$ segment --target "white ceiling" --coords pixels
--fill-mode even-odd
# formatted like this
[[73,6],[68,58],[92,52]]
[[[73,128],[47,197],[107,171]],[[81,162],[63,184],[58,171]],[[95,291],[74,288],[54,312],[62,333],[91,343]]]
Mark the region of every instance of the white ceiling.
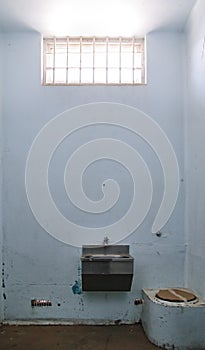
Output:
[[34,30],[46,35],[68,35],[72,36],[79,35],[92,35],[101,36],[107,35],[111,36],[118,35],[126,36],[139,35],[144,35],[149,32],[155,30],[182,30],[188,16],[196,0],[100,0],[5,0],[0,0],[0,31],[9,31]]

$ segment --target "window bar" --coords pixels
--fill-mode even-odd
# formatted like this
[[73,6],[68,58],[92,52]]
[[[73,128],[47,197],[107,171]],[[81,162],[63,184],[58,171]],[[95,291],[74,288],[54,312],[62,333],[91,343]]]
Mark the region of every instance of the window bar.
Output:
[[95,81],[95,37],[93,37],[93,85]]
[[55,61],[56,47],[56,37],[54,37],[54,45],[53,60],[53,84],[55,84]]
[[141,55],[141,63],[142,61],[141,66],[141,83],[145,83],[145,57],[144,44],[141,43],[140,47]]
[[108,82],[108,43],[109,39],[110,38],[106,37],[106,85]]
[[46,67],[47,69],[46,63],[46,59],[47,53],[46,55],[47,49],[47,40],[46,42],[44,38],[43,40],[43,84],[46,84],[46,77],[48,69],[47,71]]
[[79,82],[81,85],[81,70],[82,66],[81,68],[82,62],[82,37],[80,37],[80,63],[79,78]]
[[122,37],[120,37],[119,40],[120,45],[119,48],[119,83],[121,83],[121,56],[122,42]]
[[135,39],[133,36],[132,41],[132,46],[133,60],[132,65],[134,66],[132,67],[133,85],[135,82],[135,76],[134,78],[135,68],[134,70],[135,64],[134,65],[135,61],[135,51],[134,53],[135,45]]
[[69,49],[68,51],[69,43],[69,37],[67,37],[66,40],[67,50],[66,65],[66,84],[68,84],[68,53]]

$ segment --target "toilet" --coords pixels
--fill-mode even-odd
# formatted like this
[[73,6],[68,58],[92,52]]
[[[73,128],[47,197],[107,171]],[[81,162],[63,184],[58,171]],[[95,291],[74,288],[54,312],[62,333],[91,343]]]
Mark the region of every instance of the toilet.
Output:
[[198,299],[196,295],[192,292],[187,290],[188,289],[176,288],[172,288],[170,289],[161,289],[157,292],[155,296],[159,299],[163,301],[174,302],[178,303],[183,302],[187,303],[188,302],[193,301],[197,301]]
[[145,289],[142,291],[144,303],[142,309],[142,325],[146,334],[150,341],[156,345],[169,350],[173,349],[180,350],[205,350],[205,334],[204,330],[205,320],[205,301],[198,296],[192,291],[186,288],[165,288],[163,289]]

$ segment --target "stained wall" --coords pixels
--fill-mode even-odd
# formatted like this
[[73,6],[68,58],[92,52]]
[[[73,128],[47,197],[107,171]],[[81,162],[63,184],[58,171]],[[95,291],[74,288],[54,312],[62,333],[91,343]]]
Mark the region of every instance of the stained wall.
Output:
[[[147,37],[147,85],[141,86],[119,87],[115,86],[49,87],[41,86],[41,35],[34,32],[4,33],[4,64],[3,68],[4,78],[4,156],[3,207],[5,284],[5,295],[4,320],[45,320],[92,323],[106,323],[121,322],[128,323],[139,321],[142,309],[133,305],[134,298],[141,297],[142,288],[174,287],[184,285],[185,244],[184,239],[184,168],[183,93],[184,41],[183,33],[175,32],[152,32]],[[150,209],[141,225],[131,234],[123,239],[121,243],[130,245],[130,251],[134,258],[134,277],[131,292],[97,293],[91,292],[75,294],[75,282],[80,288],[81,263],[80,265],[81,247],[75,247],[51,236],[37,221],[31,210],[26,193],[25,184],[25,170],[27,157],[33,141],[42,128],[60,113],[77,106],[96,102],[107,102],[124,104],[141,110],[160,126],[169,139],[177,158],[180,174],[179,193],[173,213],[158,235],[151,232],[151,228],[161,203],[165,187],[163,175],[163,167],[155,153],[146,140],[130,131],[113,125],[92,126],[80,129],[64,139],[57,149],[50,163],[48,179],[50,191],[57,207],[65,217],[76,224],[85,227],[105,227],[116,221],[127,212],[133,197],[133,181],[126,168],[121,164],[106,158],[96,162],[87,168],[83,181],[83,185],[87,196],[94,200],[99,200],[102,196],[101,186],[104,179],[111,178],[117,181],[121,190],[117,207],[102,214],[86,213],[73,206],[66,195],[63,180],[63,175],[67,159],[76,149],[94,138],[116,138],[136,149],[147,164],[152,178],[153,188],[153,196]],[[52,307],[32,308],[30,301],[35,298],[52,300]],[[39,206],[43,198],[42,194],[34,179]],[[137,183],[138,187],[144,180],[139,177]]]

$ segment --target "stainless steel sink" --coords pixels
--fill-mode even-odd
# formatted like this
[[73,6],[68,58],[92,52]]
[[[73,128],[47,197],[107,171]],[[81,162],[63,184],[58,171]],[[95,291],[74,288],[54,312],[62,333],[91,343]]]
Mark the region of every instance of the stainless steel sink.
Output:
[[128,291],[131,289],[131,285],[133,276],[133,257],[129,253],[129,245],[104,245],[102,246],[83,246],[82,251],[82,255],[81,259],[82,265],[82,287],[84,291]]

